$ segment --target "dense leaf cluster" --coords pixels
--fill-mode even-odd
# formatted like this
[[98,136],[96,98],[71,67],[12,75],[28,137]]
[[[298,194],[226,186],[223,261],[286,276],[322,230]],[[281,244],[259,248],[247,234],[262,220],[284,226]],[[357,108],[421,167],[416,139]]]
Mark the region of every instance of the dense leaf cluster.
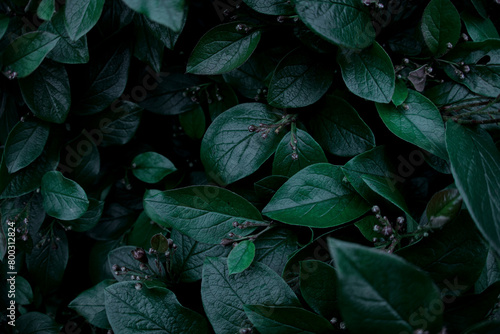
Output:
[[3,310],[0,332],[35,333],[327,333],[380,334],[427,333],[497,333],[500,329],[498,298],[500,291],[500,73],[499,1],[483,0],[214,0],[210,1],[180,0],[7,0],[0,3],[0,154],[0,252],[2,281],[16,275],[15,283],[0,286],[2,304],[15,306]]

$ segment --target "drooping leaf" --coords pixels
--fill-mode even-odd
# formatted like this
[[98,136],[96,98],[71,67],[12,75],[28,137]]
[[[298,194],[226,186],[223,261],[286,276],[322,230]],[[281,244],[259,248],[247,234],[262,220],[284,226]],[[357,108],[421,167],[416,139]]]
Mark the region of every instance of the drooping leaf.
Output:
[[258,103],[242,103],[228,110],[215,119],[206,132],[202,142],[201,151],[201,159],[209,176],[215,179],[219,184],[230,184],[255,172],[275,151],[283,135],[283,130],[278,134],[271,128],[263,128],[258,132],[260,124],[269,126],[278,122],[281,118],[279,113],[274,113],[271,107]]
[[71,40],[75,41],[79,39],[92,29],[99,19],[103,9],[105,1],[103,0],[67,0],[64,9],[66,29]]
[[44,207],[47,214],[58,219],[65,220],[71,220],[79,218],[88,210],[89,202],[86,193],[77,183],[64,177],[60,172],[52,171],[45,174],[42,179],[41,192],[44,199]]
[[376,104],[379,114],[386,126],[397,136],[426,150],[443,159],[448,160],[444,140],[444,125],[439,111],[433,103],[421,94],[410,89],[404,104],[396,107],[392,104]]
[[64,66],[51,62],[45,62],[34,72],[26,78],[19,80],[19,83],[24,100],[34,115],[43,120],[60,124],[65,121],[70,109],[71,101],[71,93],[68,75]]
[[351,92],[361,97],[371,101],[386,103],[391,102],[395,88],[395,74],[393,65],[391,59],[385,51],[376,41],[371,47],[364,49],[360,52],[356,52],[350,49],[340,49],[338,53],[337,59],[342,71],[342,77],[348,88]]
[[[292,132],[288,132],[281,141],[276,150],[273,162],[273,174],[291,177],[297,172],[312,164],[318,163],[327,162],[326,157],[322,149],[316,141],[305,131],[297,129],[292,138]],[[295,151],[292,146],[296,147]]]
[[251,229],[240,230],[233,225],[234,221],[238,223],[251,222],[262,223],[262,217],[259,211],[245,199],[225,189],[211,186],[192,186],[184,188],[162,192],[148,190],[144,197],[144,208],[149,217],[160,224],[172,227],[177,230],[200,242],[211,244],[219,244],[231,232],[239,235],[251,233]]
[[105,280],[91,288],[82,292],[74,299],[69,303],[68,307],[76,311],[90,323],[96,327],[110,329],[111,327],[107,318],[105,306],[105,296],[104,298],[105,288],[115,283],[113,280]]
[[[158,287],[149,289],[145,287],[142,283],[128,282],[120,282],[105,288],[105,294],[106,314],[113,330],[118,333],[131,334],[147,331],[154,331],[159,333],[172,334],[192,331],[199,334],[209,333],[206,321],[202,316],[195,312],[182,306],[178,301],[173,292],[165,288]],[[140,284],[141,288],[135,288],[136,284]]]
[[447,52],[449,48],[448,43],[454,46],[459,40],[461,23],[459,14],[455,7],[450,0],[432,0],[426,7],[423,14],[421,28],[424,40],[431,53],[437,56],[440,56]]
[[12,42],[4,51],[2,55],[3,64],[6,70],[10,70],[13,74],[15,72],[17,77],[22,78],[27,76],[37,69],[47,55],[56,45],[61,37],[51,33],[43,31],[37,31],[24,34]]
[[10,133],[5,146],[4,159],[9,173],[14,173],[24,168],[29,165],[41,155],[48,138],[50,128],[46,123],[35,120],[30,121],[19,122]]
[[251,328],[251,323],[248,319],[243,309],[244,304],[263,304],[279,306],[300,306],[298,299],[281,277],[263,264],[255,263],[247,270],[239,274],[229,275],[225,258],[208,258],[204,261],[201,293],[205,312],[216,333],[230,333],[237,332],[242,328]]
[[299,16],[306,26],[326,40],[342,47],[354,49],[362,49],[371,45],[376,35],[375,30],[371,22],[371,18],[368,11],[361,1],[351,0],[345,0],[337,1],[329,0],[325,1],[317,0],[294,0],[295,5],[295,9]]
[[344,100],[334,96],[327,96],[324,102],[310,120],[309,125],[312,135],[325,150],[333,154],[341,156],[353,156],[369,150],[375,146],[375,139],[371,130],[359,116],[355,109]]
[[[354,333],[389,333],[412,332],[417,329],[428,330],[432,332],[440,331],[442,327],[442,314],[433,312],[433,318],[424,319],[419,310],[430,312],[436,303],[441,303],[440,296],[437,288],[426,274],[397,256],[355,244],[329,238],[329,249],[335,261],[338,277],[338,299],[340,309],[347,328]],[[397,276],[397,280],[392,279]]]
[[335,330],[328,320],[302,308],[281,306],[253,305],[244,305],[245,314],[247,315],[254,326],[258,329],[259,333],[266,334],[324,334],[331,333]]
[[362,197],[351,187],[343,182],[344,175],[340,167],[325,163],[319,163],[305,168],[292,177],[278,190],[269,203],[263,210],[263,214],[271,218],[288,224],[313,227],[333,227],[351,221],[368,211],[369,207]]
[[446,138],[447,149],[450,156],[451,170],[457,187],[476,225],[486,239],[496,251],[500,251],[500,204],[497,199],[500,198],[500,176],[497,172],[500,168],[500,154],[488,133],[478,128],[469,128],[458,124],[452,121],[447,121]]
[[164,177],[173,172],[177,170],[171,161],[165,157],[157,153],[153,152],[148,152],[137,155],[132,162],[132,168],[133,174],[143,182],[151,183],[155,183],[161,181]]
[[468,34],[474,42],[480,42],[484,41],[488,39],[500,39],[500,36],[491,19],[478,17],[468,12],[462,12],[461,17],[467,29]]
[[[175,32],[171,29],[165,26],[150,20],[146,17],[143,17],[143,23],[148,32],[163,43],[167,48],[173,50],[179,36],[180,36],[180,32]],[[181,29],[182,30],[186,20],[187,16],[184,16],[184,18]]]
[[304,49],[299,48],[286,55],[280,62],[274,72],[269,85],[269,91],[267,98],[270,105],[279,108],[295,108],[304,107],[318,101],[326,92],[332,83],[333,79],[333,73],[330,60],[322,59]]
[[228,274],[230,275],[240,273],[249,267],[253,261],[255,256],[255,245],[253,241],[245,240],[240,242],[232,249],[227,258]]
[[175,32],[180,32],[183,26],[185,18],[187,14],[185,10],[185,0],[172,0],[167,2],[159,0],[123,0],[127,6],[139,13],[144,15],[151,20],[171,29]]
[[[226,73],[242,65],[251,55],[257,46],[260,40],[261,32],[254,27],[243,23],[226,23],[228,24],[219,25],[207,32],[199,41],[195,47],[189,59],[187,66],[187,72],[200,75],[212,75]],[[244,28],[251,28],[247,33]]]

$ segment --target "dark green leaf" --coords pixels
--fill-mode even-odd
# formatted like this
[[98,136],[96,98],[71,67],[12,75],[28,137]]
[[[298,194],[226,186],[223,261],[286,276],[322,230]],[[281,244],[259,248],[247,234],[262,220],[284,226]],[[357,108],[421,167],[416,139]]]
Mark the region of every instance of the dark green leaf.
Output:
[[249,267],[253,261],[255,256],[255,245],[253,241],[245,240],[240,242],[232,249],[227,258],[228,274],[230,275],[240,273]]
[[451,168],[456,185],[479,230],[497,252],[500,251],[500,207],[497,200],[500,196],[500,176],[498,172],[500,168],[500,154],[488,133],[478,128],[469,128],[448,120],[446,132],[446,139],[447,149],[450,156]]
[[183,130],[190,138],[195,139],[202,139],[206,128],[205,115],[200,105],[196,105],[193,109],[187,111],[179,115],[179,120]]
[[[109,106],[121,96],[126,86],[131,56],[129,48],[124,44],[120,45],[108,50],[95,61],[90,63],[87,80],[86,87],[77,103],[75,103],[74,111],[82,115],[94,114],[103,110]],[[132,102],[123,101],[124,105]],[[111,109],[117,109],[114,104]],[[117,112],[120,110],[112,110]]]
[[16,329],[19,333],[34,334],[56,334],[60,333],[61,325],[57,324],[52,318],[45,314],[38,312],[28,312],[19,317],[16,321]]
[[462,206],[462,199],[458,190],[456,189],[445,189],[433,195],[427,206],[426,211],[426,216],[432,227],[436,228],[441,227],[444,223],[449,221],[455,218],[458,214]]
[[264,202],[269,202],[270,200],[276,192],[289,178],[284,176],[278,175],[271,175],[273,176],[268,176],[259,181],[254,184],[254,189],[257,196]]
[[489,18],[481,18],[467,12],[462,12],[461,17],[467,29],[468,34],[474,42],[480,42],[484,41],[488,39],[500,39],[498,32],[493,23]]
[[100,219],[103,213],[104,201],[100,201],[93,199],[89,199],[89,205],[87,210],[80,218],[72,220],[68,220],[63,222],[64,226],[69,227],[73,230],[77,232],[84,232],[89,230],[96,226]]
[[17,275],[15,281],[16,290],[15,294],[16,294],[15,298],[16,304],[23,305],[27,305],[32,303],[33,301],[34,296],[33,295],[33,291],[30,285],[30,284],[24,277]]
[[328,319],[338,315],[337,308],[337,277],[336,270],[328,264],[316,260],[300,261],[300,287],[301,295],[310,307],[317,313]]
[[[134,334],[146,331],[169,334],[193,332],[202,334],[209,333],[206,321],[202,316],[195,312],[182,306],[178,301],[174,293],[167,289],[158,287],[149,289],[145,287],[142,287],[142,283],[126,282],[120,282],[105,288],[106,313],[109,321],[114,331],[121,334]],[[137,289],[135,284],[140,284],[141,288]]]
[[[415,329],[427,330],[431,332],[439,332],[442,327],[442,314],[431,311],[437,306],[442,307],[440,295],[436,287],[428,276],[417,268],[396,256],[362,246],[333,239],[329,239],[329,247],[336,264],[338,279],[338,297],[340,309],[347,328],[354,333],[413,333]],[[432,318],[423,318],[423,312],[432,312]]]
[[[288,132],[281,141],[276,150],[273,162],[273,174],[282,175],[290,177],[299,171],[310,165],[317,163],[328,162],[322,149],[316,141],[305,131],[296,128],[296,131]],[[296,147],[295,151],[292,146]]]
[[3,38],[4,35],[7,31],[9,25],[10,19],[9,17],[3,14],[0,14],[0,39]]
[[104,210],[98,224],[87,232],[87,235],[96,240],[108,240],[121,238],[126,231],[132,226],[137,216],[136,212],[130,208],[119,203],[108,203],[105,206]]
[[255,253],[255,261],[265,264],[278,274],[281,275],[289,257],[294,252],[298,249],[299,245],[297,241],[297,236],[287,228],[275,228],[258,237],[255,241],[256,252]]
[[456,44],[460,36],[460,27],[461,29],[460,15],[450,0],[432,0],[425,9],[423,14],[421,28],[424,40],[431,53],[437,56],[440,56],[447,52],[449,43],[453,46]]
[[223,112],[238,104],[238,98],[233,89],[227,83],[222,83],[211,86],[207,89],[209,95],[208,99],[208,103],[209,113],[212,120],[213,120]]
[[142,16],[136,16],[135,20],[136,32],[136,36],[134,50],[134,56],[138,59],[144,62],[150,66],[156,72],[160,72],[164,53],[164,46],[162,41],[154,36],[146,26],[147,25],[143,22],[147,19]]
[[74,180],[83,186],[90,185],[94,183],[98,177],[100,172],[100,165],[101,161],[99,151],[96,145],[96,143],[100,144],[99,139],[92,137],[92,134],[96,135],[99,133],[95,130],[91,132],[85,132],[67,144],[64,149],[61,159],[61,164],[57,167],[64,173],[68,172],[68,177]]
[[393,65],[391,59],[382,47],[376,41],[372,46],[359,52],[354,51],[350,49],[340,49],[338,53],[337,60],[341,68],[343,80],[350,91],[359,96],[365,99],[376,102],[387,103],[391,101],[394,94],[395,86],[395,74]]
[[233,226],[234,222],[242,223],[248,222],[262,223],[262,217],[259,211],[244,198],[225,189],[211,186],[193,186],[185,188],[172,190],[163,192],[147,191],[144,197],[144,208],[149,217],[159,223],[168,227],[170,226],[200,242],[212,244],[219,244],[231,232],[239,235],[251,233],[250,229],[241,230]]
[[[257,46],[260,40],[261,32],[252,26],[241,23],[226,23],[228,24],[219,25],[209,31],[199,40],[190,57],[187,66],[187,72],[201,75],[208,74],[213,75],[228,72],[242,65],[251,55]],[[250,32],[245,32],[245,27],[251,28]],[[243,24],[243,29],[237,29]]]
[[26,258],[27,268],[37,287],[39,287],[43,294],[48,293],[58,288],[62,282],[64,273],[69,259],[68,242],[65,232],[56,228],[52,233],[48,233],[40,237],[38,235],[33,240],[35,246],[30,254]]
[[44,207],[47,214],[58,219],[65,220],[73,220],[81,217],[87,210],[89,206],[89,202],[85,191],[75,182],[64,177],[60,172],[52,171],[45,174],[42,179],[41,192],[44,199]]
[[292,177],[276,192],[271,201],[263,210],[263,214],[271,218],[288,224],[313,227],[333,227],[351,221],[365,213],[369,208],[368,204],[347,184],[343,180],[344,176],[340,167],[325,163],[319,163],[305,168]]
[[151,20],[171,29],[175,32],[180,32],[183,26],[185,18],[187,14],[185,10],[185,0],[172,0],[167,2],[159,0],[123,0],[125,4],[135,11],[144,15]]
[[172,239],[177,246],[176,251],[172,254],[173,258],[172,269],[181,282],[194,282],[202,279],[202,267],[206,257],[223,257],[227,256],[232,247],[200,243],[191,238],[180,233],[176,230],[173,230],[171,236]]
[[260,333],[265,334],[321,334],[332,333],[334,329],[328,320],[302,308],[278,306],[256,305],[244,305],[244,309],[247,316]]
[[35,120],[33,121],[29,121],[19,122],[10,133],[5,146],[4,159],[9,173],[14,173],[24,168],[29,165],[41,155],[48,138],[50,127],[45,123]]
[[37,14],[41,19],[46,21],[50,21],[55,12],[55,0],[42,0],[38,6],[37,10]]
[[335,44],[346,48],[357,49],[362,49],[371,45],[374,40],[376,34],[368,11],[361,1],[353,0],[343,0],[337,1],[329,0],[325,1],[315,0],[294,0],[295,5],[295,9],[302,21],[313,31],[328,41]]
[[475,284],[475,289],[474,289],[476,293],[480,293],[484,291],[491,285],[499,281],[500,281],[500,260],[493,250],[490,250],[488,253],[485,264],[480,276]]
[[373,228],[374,228],[374,226],[379,224],[379,222],[377,218],[373,215],[367,215],[358,221],[354,224],[359,230],[364,237],[371,242],[373,242],[374,238],[375,238],[379,239],[381,235],[380,234],[379,232],[375,232]]
[[150,245],[151,236],[161,232],[165,230],[149,218],[143,210],[132,227],[130,232],[127,237],[127,244],[148,249]]
[[[230,184],[255,172],[275,151],[283,135],[282,130],[279,135],[271,128],[264,128],[260,132],[248,130],[252,127],[258,130],[259,124],[270,125],[274,124],[281,120],[281,116],[268,106],[260,103],[243,103],[228,110],[215,119],[206,132],[202,142],[201,153],[201,159],[205,167],[207,174],[221,184]],[[268,132],[265,139],[262,135]]]
[[79,39],[92,29],[99,19],[101,15],[105,1],[103,0],[67,0],[64,9],[66,29],[71,40],[75,41]]
[[60,37],[51,33],[42,31],[37,31],[24,34],[11,43],[4,51],[2,57],[3,64],[6,70],[11,71],[12,76],[22,78],[27,76],[37,69],[47,55],[56,45],[59,41]]
[[380,116],[388,128],[399,137],[424,149],[446,160],[448,159],[444,141],[444,133],[445,131],[442,119],[438,109],[431,101],[416,91],[410,90],[404,105],[396,107],[392,104],[376,104]]
[[281,60],[273,74],[269,86],[269,91],[267,98],[270,105],[280,108],[297,108],[307,106],[316,102],[323,96],[331,85],[333,80],[333,71],[330,65],[331,62],[322,59],[304,49],[296,49],[288,54]]
[[300,306],[298,299],[285,282],[274,272],[265,265],[258,263],[253,264],[249,269],[239,274],[229,275],[225,259],[208,257],[205,261],[203,268],[203,274],[201,292],[205,312],[216,333],[236,333],[242,328],[249,328],[251,324],[244,312],[243,305],[248,304],[263,304],[281,306]]
[[260,13],[271,15],[290,15],[294,14],[294,10],[292,4],[287,0],[243,0],[247,5],[254,10]]
[[132,171],[135,176],[139,179],[144,182],[151,183],[156,183],[162,180],[166,176],[171,173],[177,170],[171,161],[165,157],[157,153],[153,152],[148,152],[137,155],[132,162]]
[[[181,32],[175,32],[169,28],[157,23],[150,20],[144,16],[143,19],[143,23],[148,32],[163,43],[167,48],[173,50],[179,36]],[[182,25],[184,25],[187,16],[184,16],[184,19]]]
[[500,320],[486,320],[479,323],[468,328],[466,328],[468,329],[462,333],[464,334],[497,334],[500,329]]
[[60,63],[71,64],[76,64],[87,63],[89,60],[89,53],[87,43],[87,37],[83,36],[79,39],[75,41],[71,40],[65,27],[64,11],[59,11],[52,19],[51,21],[44,22],[39,28],[40,31],[46,31],[60,37],[57,43],[47,56],[47,58],[51,59]]
[[327,96],[324,103],[319,110],[312,117],[309,124],[312,135],[325,150],[333,154],[341,156],[353,156],[375,147],[375,139],[371,130],[359,116],[355,109],[344,100],[334,96]]
[[[469,215],[464,210],[458,218],[445,225],[442,230],[435,231],[426,238],[413,246],[407,247],[398,252],[399,255],[426,271],[439,287],[446,289],[446,294],[451,294],[456,295],[465,293],[469,287],[471,287],[479,277],[485,262],[487,254],[487,250]],[[450,291],[453,286],[456,291]]]
[[[103,146],[123,145],[129,142],[133,137],[139,125],[143,109],[134,103],[127,101],[123,101],[121,105],[115,109],[98,118],[99,125],[103,125],[100,128],[100,133],[102,136],[99,143]],[[108,121],[103,123],[103,119]]]
[[38,69],[25,79],[18,80],[24,100],[34,115],[43,120],[60,124],[65,121],[70,109],[71,101],[71,93],[68,75],[64,66],[51,62],[44,62]]
[[68,307],[76,311],[90,323],[96,327],[110,329],[111,327],[107,318],[105,306],[105,299],[104,294],[107,287],[112,285],[115,282],[112,280],[105,280],[91,288],[84,291],[69,303]]
[[404,81],[399,79],[397,79],[395,85],[395,89],[394,94],[392,97],[392,101],[396,107],[400,105],[405,101],[408,96],[409,91]]

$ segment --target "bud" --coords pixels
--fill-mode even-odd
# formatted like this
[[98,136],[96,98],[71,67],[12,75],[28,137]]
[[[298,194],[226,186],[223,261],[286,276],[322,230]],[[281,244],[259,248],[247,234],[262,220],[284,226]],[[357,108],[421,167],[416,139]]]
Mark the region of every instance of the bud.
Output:
[[233,243],[233,241],[234,240],[225,238],[221,240],[220,244],[224,246],[227,246]]
[[137,290],[141,290],[142,288],[142,284],[140,283],[136,283],[135,286],[136,291]]
[[138,247],[134,250],[131,251],[132,255],[134,259],[146,264],[148,263],[148,260],[146,252],[145,253],[144,249]]
[[384,7],[384,5],[382,3],[378,3],[377,6],[379,9],[383,9]]
[[281,23],[285,22],[286,18],[285,16],[281,16],[281,15],[277,17],[277,21],[280,23]]
[[123,266],[119,269],[123,272],[127,271],[127,268]]
[[452,49],[453,48],[453,44],[449,42],[446,44],[446,45],[448,49]]
[[397,217],[397,221],[396,219],[397,224],[402,225],[405,223],[405,218],[400,216],[401,217]]
[[463,72],[466,73],[470,72],[470,67],[468,65],[464,65],[463,68]]
[[391,226],[384,226],[381,232],[384,236],[388,236],[392,234],[393,231],[392,230]]
[[245,31],[244,30],[248,27],[244,24],[240,23],[236,25],[236,30],[239,32]]
[[374,214],[380,213],[380,209],[379,206],[375,205],[371,208],[372,213],[376,213]]
[[113,264],[112,267],[112,271],[118,271],[119,266],[117,264]]
[[405,111],[406,109],[406,111],[410,109],[409,105],[407,104],[403,104],[402,106]]
[[378,225],[374,225],[373,230],[373,231],[378,232],[382,231],[381,230],[381,227]]
[[250,132],[254,132],[256,129],[257,128],[253,125],[251,125],[248,127],[248,131]]
[[293,154],[292,152],[291,158],[294,160],[298,160],[299,157],[297,153],[295,151]]

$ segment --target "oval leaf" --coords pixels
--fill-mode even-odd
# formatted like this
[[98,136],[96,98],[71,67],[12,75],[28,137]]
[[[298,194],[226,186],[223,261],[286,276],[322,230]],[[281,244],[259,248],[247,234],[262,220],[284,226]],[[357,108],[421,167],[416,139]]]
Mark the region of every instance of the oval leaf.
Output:
[[143,14],[151,20],[169,28],[176,32],[180,32],[184,23],[186,14],[185,11],[185,0],[171,0],[167,1],[157,0],[123,0],[127,6],[139,13]]
[[84,317],[88,322],[97,327],[110,329],[111,327],[108,321],[105,308],[105,300],[104,296],[105,288],[112,285],[115,281],[111,280],[105,280],[91,288],[82,292],[74,299],[70,303],[68,307],[74,310]]
[[[187,66],[187,72],[202,75],[213,75],[228,72],[242,65],[251,55],[257,46],[260,40],[261,32],[250,26],[242,23],[229,23],[217,26],[209,31],[203,36],[195,47],[189,59]],[[249,32],[245,32],[245,27],[252,28]],[[243,24],[243,30],[237,29]]]
[[263,213],[270,218],[286,223],[294,225],[325,228],[339,225],[353,220],[368,211],[369,206],[359,194],[347,184],[343,182],[344,175],[339,167],[326,163],[321,163],[307,167],[290,178],[275,194],[268,205],[263,209]]
[[66,178],[59,172],[56,171],[46,172],[42,179],[41,191],[43,198],[44,207],[47,214],[55,218],[63,220],[70,220],[79,218],[87,211],[89,204],[85,191],[75,182]]
[[148,152],[137,155],[132,162],[132,171],[135,176],[139,179],[144,182],[151,183],[156,183],[162,180],[166,176],[171,173],[175,172],[177,170],[171,161],[165,157],[157,153],[153,152]]
[[337,278],[336,271],[332,266],[317,260],[300,261],[300,274],[299,278],[300,282],[300,291],[302,296],[307,303],[313,310],[327,319],[330,319],[337,315],[338,302],[337,301]]
[[99,19],[103,9],[105,1],[103,0],[67,0],[64,8],[66,29],[71,40],[75,41],[79,39],[92,29]]
[[228,256],[227,261],[228,271],[229,275],[240,273],[242,272],[250,266],[255,256],[255,244],[251,241],[245,240],[238,243],[231,251]]
[[460,36],[461,23],[459,14],[457,10],[450,0],[432,0],[425,9],[423,14],[421,28],[424,40],[430,51],[436,56],[440,56],[447,52],[448,48],[447,44],[450,43],[454,46],[457,42]]
[[291,5],[290,1],[286,0],[243,0],[249,7],[256,11],[260,13],[271,15],[290,15],[294,14],[294,10],[292,5]]

